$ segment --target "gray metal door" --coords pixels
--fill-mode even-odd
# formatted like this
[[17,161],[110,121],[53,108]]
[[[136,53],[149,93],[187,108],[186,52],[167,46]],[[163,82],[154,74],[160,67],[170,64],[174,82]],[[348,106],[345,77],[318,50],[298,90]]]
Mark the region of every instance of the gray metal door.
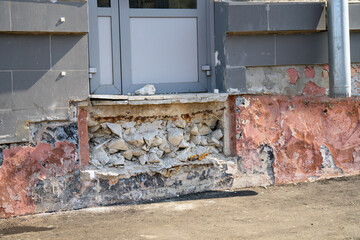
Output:
[[[208,56],[207,25],[206,21],[208,2],[203,0],[98,0],[96,22],[91,17],[90,28],[90,67],[96,67],[97,71],[91,80],[91,92],[98,94],[119,94],[122,85],[122,94],[132,93],[137,89],[147,84],[154,84],[158,93],[191,92],[206,92],[208,88]],[[90,5],[90,13],[94,14],[94,6]],[[103,2],[105,6],[99,6],[99,2]],[[91,34],[92,29],[99,34]],[[120,42],[116,39],[120,34]],[[92,49],[94,44],[99,47]],[[93,5],[95,1],[89,1]],[[91,25],[96,25],[97,29]]]

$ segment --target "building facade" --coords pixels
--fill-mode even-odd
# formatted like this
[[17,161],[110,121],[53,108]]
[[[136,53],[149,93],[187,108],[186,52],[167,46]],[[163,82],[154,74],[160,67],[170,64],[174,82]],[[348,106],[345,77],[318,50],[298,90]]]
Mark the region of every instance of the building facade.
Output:
[[[82,0],[0,0],[0,196],[0,218],[39,212],[76,209],[93,206],[149,201],[197,192],[296,182],[360,173],[359,95],[360,91],[360,2],[349,2],[352,98],[329,99],[328,31],[327,2],[321,1],[291,2],[254,1],[162,0]],[[156,94],[146,95],[155,89],[149,86],[137,95],[134,93],[148,84],[155,86]]]

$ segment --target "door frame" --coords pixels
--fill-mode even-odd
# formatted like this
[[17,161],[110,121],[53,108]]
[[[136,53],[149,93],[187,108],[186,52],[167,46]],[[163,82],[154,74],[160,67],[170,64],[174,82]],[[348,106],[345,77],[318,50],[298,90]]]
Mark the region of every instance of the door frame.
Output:
[[[91,94],[102,94],[106,95],[119,94],[124,94],[132,93],[137,89],[145,84],[132,84],[131,79],[131,65],[130,38],[130,15],[139,11],[139,9],[130,9],[128,0],[111,0],[111,8],[98,9],[96,0],[89,1],[89,2],[89,68],[97,68],[97,73],[94,74],[90,80],[90,88]],[[186,93],[195,92],[211,92],[216,88],[215,83],[215,58],[214,51],[215,47],[214,40],[214,2],[211,0],[198,0],[198,4],[203,3],[203,21],[205,41],[203,43],[207,65],[210,65],[212,74],[205,79],[202,83],[171,83],[155,84],[158,93],[169,93],[182,92]],[[112,34],[113,62],[113,67],[114,85],[100,85],[100,74],[101,70],[99,66],[100,63],[98,45],[99,47],[98,30],[98,16],[110,16],[112,20],[112,30],[116,32]],[[198,76],[199,78],[206,73],[201,72],[201,65],[199,63]],[[168,92],[169,84],[171,84],[177,90]],[[170,17],[174,17],[174,15],[166,14]],[[119,3],[118,7],[112,7],[117,5]],[[198,36],[198,44],[200,39]],[[176,10],[171,12],[176,13]],[[127,48],[124,43],[128,46]]]
[[[121,61],[120,54],[121,56],[120,43],[120,30],[118,26],[119,21],[118,0],[111,0],[111,8],[97,8],[97,0],[88,1],[89,7],[89,39],[89,68],[96,68],[96,73],[92,74],[90,81],[90,92],[97,94],[122,94],[121,79]],[[100,76],[101,72],[100,63],[98,26],[98,17],[109,17],[111,20],[111,37],[112,59],[112,68],[113,84],[101,84]]]

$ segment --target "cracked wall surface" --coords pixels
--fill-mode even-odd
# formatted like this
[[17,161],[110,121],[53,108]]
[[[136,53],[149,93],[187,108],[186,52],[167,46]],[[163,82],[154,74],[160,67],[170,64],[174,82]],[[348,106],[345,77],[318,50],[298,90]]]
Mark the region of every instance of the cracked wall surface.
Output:
[[[324,64],[320,65],[306,65],[284,66],[262,67],[246,67],[246,93],[251,94],[267,94],[293,96],[299,95],[308,96],[308,95],[315,96],[327,96],[329,92],[329,64]],[[351,77],[352,95],[356,96],[360,94],[360,65],[355,63],[351,65]]]
[[348,174],[360,174],[360,167],[359,148],[360,144],[359,115],[359,109],[360,103],[358,98],[338,99],[331,99],[324,97],[312,97],[262,96],[238,96],[236,108],[236,153],[241,157],[245,173],[263,167],[260,160],[262,154],[259,150],[265,145],[272,148],[273,160],[272,166],[275,184],[304,181],[323,177],[340,176]]
[[[229,134],[226,125],[227,102],[204,103],[130,106],[126,105],[106,106],[89,106],[78,110],[78,123],[65,121],[32,123],[29,127],[31,134],[29,145],[5,145],[1,147],[3,154],[3,164],[0,169],[0,217],[6,217],[34,213],[78,209],[86,207],[126,203],[145,202],[199,192],[234,188],[234,179],[238,177],[239,167],[237,158],[224,155],[224,136]],[[268,147],[264,146],[263,153],[264,162],[269,160]],[[262,169],[267,172],[267,166]]]
[[77,122],[58,121],[31,123],[29,127],[31,135],[29,144],[9,145],[1,145],[3,163],[0,169],[0,218],[35,213],[69,210],[95,206],[149,202],[198,192],[290,183],[360,173],[360,161],[359,98],[331,99],[321,96],[288,96],[231,95],[226,102],[191,103],[181,104],[126,105],[117,104],[79,107]]

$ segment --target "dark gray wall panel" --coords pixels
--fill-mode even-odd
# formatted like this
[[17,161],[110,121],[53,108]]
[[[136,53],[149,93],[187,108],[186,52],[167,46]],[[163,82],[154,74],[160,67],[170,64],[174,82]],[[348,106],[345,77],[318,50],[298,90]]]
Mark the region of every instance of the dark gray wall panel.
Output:
[[226,76],[227,82],[226,80],[226,85],[225,89],[234,88],[236,88],[242,92],[246,93],[246,68],[244,67],[235,67],[231,68],[227,68],[226,71]]
[[327,35],[326,31],[321,33],[303,34],[281,35],[276,35],[276,64],[279,65],[306,64],[320,64],[328,62],[328,44]]
[[72,99],[86,99],[89,93],[88,82],[88,71],[67,71],[66,76],[62,77],[60,75],[61,71],[15,71],[13,74],[13,84],[14,98],[13,109],[17,110],[26,109],[33,109],[42,112],[48,109],[52,110],[64,107],[68,107],[68,101]]
[[[228,21],[223,32],[258,32],[281,31],[313,31],[326,30],[326,20],[325,15],[326,11],[324,2],[301,2],[286,3],[241,2],[225,2],[215,3],[215,13],[226,10],[229,14],[226,17]],[[221,14],[215,14],[215,23],[219,20],[218,17]]]
[[49,35],[16,35],[0,34],[0,51],[1,55],[0,60],[0,70],[45,70],[50,69],[50,56]]
[[263,4],[233,4],[229,5],[228,14],[228,22],[229,26],[227,31],[231,32],[254,31],[262,31],[268,29],[267,18],[267,13],[266,9],[267,5]]
[[353,32],[352,34],[351,32],[350,39],[351,57],[351,61],[355,63],[360,63],[360,33],[358,32]]
[[226,61],[225,57],[224,46],[226,39],[226,31],[228,24],[228,5],[221,2],[215,2],[215,8],[214,6],[215,16],[215,25],[214,29],[215,35],[215,52],[216,50],[215,59],[215,68],[216,86],[221,92],[225,91],[225,85],[224,87],[225,79],[225,71]]
[[[88,20],[87,1],[59,1],[55,3],[51,3],[50,1],[21,0],[11,1],[11,11],[12,31],[22,31],[45,32],[88,32]],[[64,23],[60,22],[60,17],[65,17],[66,21]]]
[[275,3],[273,4],[268,4],[269,8],[269,30],[274,31],[302,30],[326,30],[325,7],[325,3]]
[[355,4],[356,3],[353,3],[349,4],[349,15],[350,29],[353,30],[360,29],[360,5],[359,3]]
[[274,35],[248,35],[246,36],[228,36],[226,40],[225,50],[227,59],[226,66],[244,66],[275,65],[275,39]]
[[52,68],[55,70],[84,70],[88,69],[88,51],[87,36],[79,35],[53,35],[51,38],[51,54]]
[[0,31],[10,31],[10,1],[0,1]]
[[12,85],[11,72],[0,72],[0,109],[11,109],[12,107]]
[[[17,121],[16,114],[12,111],[0,111],[0,123],[1,121],[0,128],[0,136],[7,136],[8,139],[13,138],[15,137],[16,129],[16,125]],[[2,139],[0,137],[0,144]]]

